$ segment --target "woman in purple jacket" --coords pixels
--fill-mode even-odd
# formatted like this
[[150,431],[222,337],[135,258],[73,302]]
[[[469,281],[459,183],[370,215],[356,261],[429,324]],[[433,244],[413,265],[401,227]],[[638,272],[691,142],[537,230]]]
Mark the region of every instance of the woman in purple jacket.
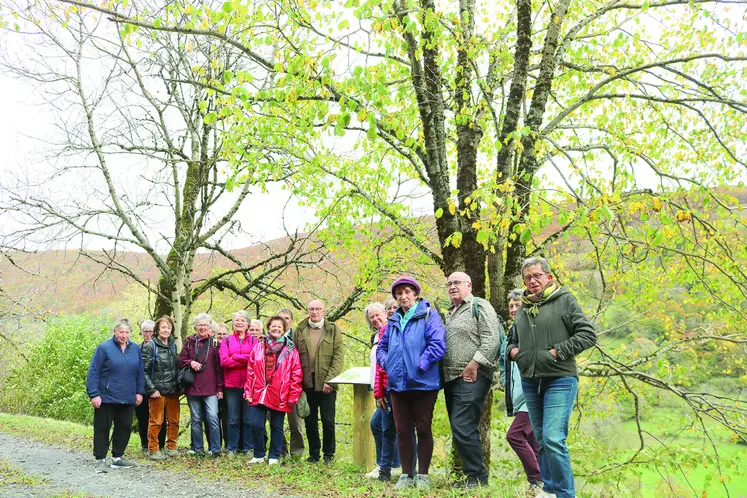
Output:
[[[377,361],[388,375],[387,390],[390,394],[397,435],[397,442],[402,470],[396,488],[401,489],[416,486],[420,489],[427,489],[429,485],[428,473],[433,451],[433,439],[431,429],[434,406],[441,386],[438,364],[445,352],[445,328],[437,311],[426,301],[419,297],[421,289],[414,277],[402,276],[392,284],[391,292],[400,306],[389,319],[386,330],[380,340],[376,354]],[[414,445],[412,433],[413,422],[415,423],[418,443],[418,474],[414,476]]]
[[197,333],[192,335],[187,338],[179,358],[179,369],[189,366],[195,374],[195,382],[185,390],[191,415],[191,430],[192,442],[189,454],[204,455],[204,445],[202,425],[203,419],[207,420],[209,433],[208,438],[210,456],[217,457],[220,453],[220,437],[218,407],[218,400],[223,398],[223,386],[224,382],[217,341],[211,335],[211,330],[210,326],[212,319],[210,315],[202,313],[196,316],[193,323]]

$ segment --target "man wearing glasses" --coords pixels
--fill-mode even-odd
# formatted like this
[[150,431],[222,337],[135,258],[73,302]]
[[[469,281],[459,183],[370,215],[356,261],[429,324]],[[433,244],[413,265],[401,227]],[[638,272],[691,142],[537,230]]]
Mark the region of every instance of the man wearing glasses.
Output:
[[473,296],[471,278],[464,272],[455,272],[449,276],[446,286],[452,305],[446,318],[446,351],[443,358],[444,392],[455,447],[463,459],[463,469],[467,477],[466,486],[470,488],[488,484],[488,475],[483,464],[483,452],[478,428],[486,396],[490,388],[496,359],[504,334],[496,313],[488,301]]
[[[320,300],[312,300],[308,306],[308,317],[299,323],[293,338],[299,353],[303,375],[302,385],[307,396],[310,412],[305,421],[309,452],[308,462],[314,463],[320,461],[320,450],[324,452],[324,463],[328,465],[332,463],[336,449],[335,432],[335,418],[336,390],[327,382],[342,373],[344,357],[342,333],[336,324],[325,319],[325,306]],[[321,415],[323,444],[319,441],[318,416]]]
[[575,498],[574,481],[569,452],[566,443],[569,421],[578,388],[577,368],[575,356],[596,344],[596,334],[594,328],[583,312],[574,296],[554,280],[548,262],[543,258],[529,258],[523,263],[522,274],[526,290],[521,297],[522,305],[516,313],[516,321],[508,340],[507,350],[511,359],[516,362],[520,370],[522,386],[529,415],[539,448],[539,466],[544,488],[537,497]]

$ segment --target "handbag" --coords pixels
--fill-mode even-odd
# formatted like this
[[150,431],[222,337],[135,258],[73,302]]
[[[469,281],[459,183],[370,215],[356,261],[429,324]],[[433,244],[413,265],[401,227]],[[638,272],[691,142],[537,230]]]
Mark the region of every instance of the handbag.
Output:
[[303,390],[297,404],[297,411],[300,418],[305,418],[309,416],[310,412],[310,408],[308,402],[306,393]]
[[[178,384],[182,391],[184,391],[194,383],[195,379],[195,372],[191,368],[189,364],[179,369],[178,376]],[[207,349],[209,353],[209,348],[210,340],[208,340],[203,350],[204,351]],[[198,351],[195,356],[195,361],[199,358],[200,352]],[[203,361],[203,368],[207,358],[207,353],[205,356],[205,361]]]

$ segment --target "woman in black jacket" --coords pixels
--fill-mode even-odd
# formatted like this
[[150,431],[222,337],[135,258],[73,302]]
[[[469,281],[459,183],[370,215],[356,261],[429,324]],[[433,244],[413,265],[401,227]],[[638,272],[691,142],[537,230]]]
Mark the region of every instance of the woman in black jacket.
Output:
[[[146,393],[148,395],[150,415],[148,427],[148,444],[149,458],[153,460],[164,460],[169,456],[178,456],[176,440],[178,439],[180,410],[178,382],[178,358],[176,345],[172,333],[174,329],[174,323],[172,317],[164,315],[155,324],[156,337],[151,341],[145,344],[143,348],[143,363]],[[166,455],[159,450],[158,435],[166,418]]]

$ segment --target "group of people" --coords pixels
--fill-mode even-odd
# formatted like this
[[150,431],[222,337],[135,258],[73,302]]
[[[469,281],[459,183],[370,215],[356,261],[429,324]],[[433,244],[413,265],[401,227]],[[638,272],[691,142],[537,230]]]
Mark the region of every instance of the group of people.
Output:
[[[433,452],[432,419],[438,392],[443,389],[455,448],[462,458],[467,488],[488,484],[478,426],[497,367],[501,385],[505,386],[508,415],[515,417],[506,437],[521,461],[531,486],[540,497],[575,497],[572,469],[566,441],[569,421],[578,385],[575,356],[596,343],[595,331],[574,297],[554,280],[548,262],[542,258],[529,258],[522,267],[525,288],[509,292],[508,301],[512,322],[507,337],[490,302],[472,295],[471,277],[461,271],[450,275],[445,287],[452,304],[443,319],[437,310],[421,296],[421,286],[415,278],[406,275],[394,280],[387,302],[369,304],[363,314],[372,331],[371,380],[377,408],[370,425],[376,444],[376,470],[366,476],[391,481],[393,469],[402,468],[395,488],[429,488],[428,474]],[[133,413],[137,409],[142,443],[151,459],[160,460],[177,455],[180,392],[186,395],[191,416],[191,454],[218,456],[224,440],[229,458],[252,451],[251,463],[277,464],[282,453],[298,456],[304,454],[303,424],[308,442],[308,462],[332,463],[336,449],[335,421],[336,389],[330,382],[343,371],[343,335],[338,325],[325,319],[324,303],[315,299],[308,304],[308,315],[293,330],[291,310],[283,310],[266,321],[266,335],[260,322],[241,310],[232,316],[232,334],[203,313],[194,318],[195,333],[187,338],[178,356],[171,317],[141,323],[144,341],[141,347],[129,340],[131,325],[124,319],[115,324],[113,338],[98,345],[89,369],[87,389],[94,411],[94,454],[98,471],[135,465],[122,457],[128,442]],[[288,413],[290,444],[285,442],[283,426]],[[204,451],[203,424],[207,427],[208,451]],[[112,424],[111,463],[106,461]],[[266,421],[270,421],[269,455],[267,451]]]

